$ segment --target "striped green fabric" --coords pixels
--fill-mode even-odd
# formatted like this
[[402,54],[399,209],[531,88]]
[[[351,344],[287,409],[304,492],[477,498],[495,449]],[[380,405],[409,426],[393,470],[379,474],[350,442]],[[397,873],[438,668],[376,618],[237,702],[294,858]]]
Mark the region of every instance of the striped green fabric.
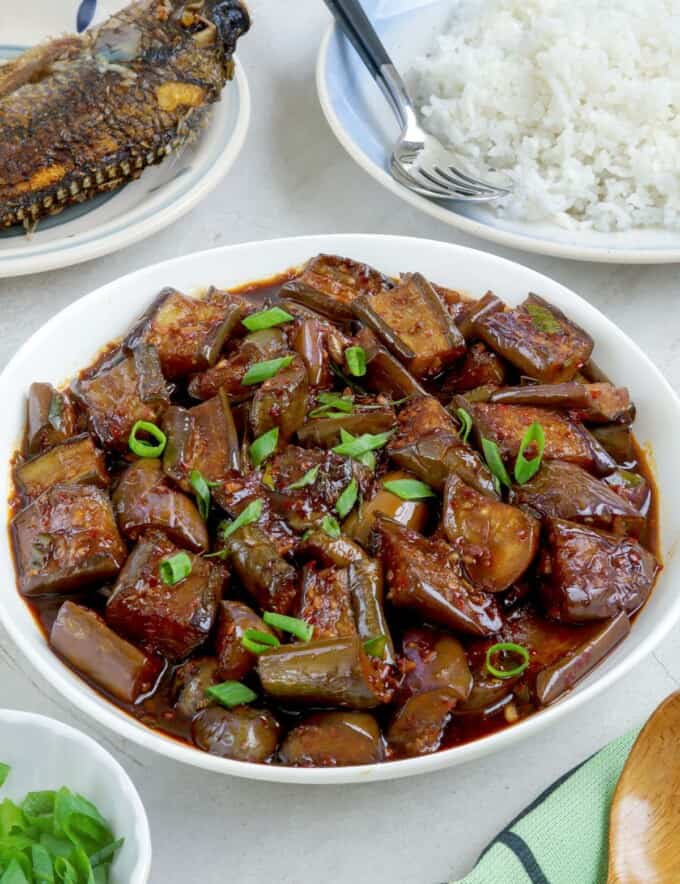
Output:
[[608,816],[613,793],[625,762],[639,731],[635,730],[612,742],[585,762],[563,776],[545,791],[498,835],[482,854],[472,872],[464,878],[449,884],[577,884],[604,884],[607,876]]

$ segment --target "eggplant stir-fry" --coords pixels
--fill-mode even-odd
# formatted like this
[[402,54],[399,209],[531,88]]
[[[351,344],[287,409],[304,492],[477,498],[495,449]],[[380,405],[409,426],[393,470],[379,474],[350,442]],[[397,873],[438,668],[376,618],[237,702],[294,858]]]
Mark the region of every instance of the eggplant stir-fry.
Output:
[[11,531],[20,591],[40,621],[56,654],[93,687],[140,721],[213,754],[237,760],[300,766],[365,764],[431,753],[512,725],[563,696],[624,640],[661,567],[656,551],[655,489],[631,428],[636,411],[627,391],[605,377],[592,360],[593,339],[557,308],[534,293],[512,310],[491,292],[474,301],[414,273],[395,280],[350,259],[319,255],[295,273],[233,291],[210,290],[194,298],[166,288],[123,339],[112,344],[64,390],[36,382],[29,390],[24,450],[17,455]]

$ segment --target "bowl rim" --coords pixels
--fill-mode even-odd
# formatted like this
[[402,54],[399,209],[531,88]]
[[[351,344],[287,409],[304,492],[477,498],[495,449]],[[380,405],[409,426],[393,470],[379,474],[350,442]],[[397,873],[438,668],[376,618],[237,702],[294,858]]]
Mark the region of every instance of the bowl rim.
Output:
[[146,884],[150,875],[152,856],[152,847],[149,823],[145,809],[135,785],[125,770],[115,757],[92,737],[80,730],[57,719],[37,713],[8,708],[0,708],[0,723],[24,725],[47,731],[51,734],[57,734],[77,744],[98,761],[100,765],[112,771],[116,777],[118,790],[132,814],[132,826],[139,845],[139,856],[131,879],[127,884]]
[[[64,665],[53,666],[54,655],[46,658],[33,654],[30,641],[5,604],[6,593],[0,593],[0,621],[21,651],[46,680],[73,704],[102,725],[148,750],[180,762],[211,771],[256,780],[305,785],[373,782],[427,773],[465,763],[506,748],[516,741],[537,733],[609,688],[655,649],[680,619],[680,592],[671,598],[662,618],[652,626],[648,635],[610,670],[603,673],[590,684],[578,686],[561,700],[515,725],[468,743],[428,755],[368,765],[331,768],[296,768],[232,760],[210,755],[141,724],[106,700]],[[583,298],[557,281],[519,263],[490,253],[447,242],[415,237],[360,233],[308,235],[238,243],[181,256],[153,264],[117,278],[74,301],[36,330],[14,355],[0,375],[0,387],[26,353],[48,343],[59,328],[123,286],[135,291],[135,284],[145,285],[147,276],[167,271],[188,261],[200,263],[203,258],[218,256],[227,267],[230,254],[244,249],[256,252],[273,244],[285,250],[304,247],[310,254],[330,248],[356,247],[357,241],[388,244],[406,249],[424,245],[463,260],[471,254],[500,267],[519,267],[576,302],[582,310],[597,317],[624,339],[627,349],[653,373],[662,398],[680,414],[680,399],[650,358],[611,320]],[[12,592],[19,593],[13,581]]]

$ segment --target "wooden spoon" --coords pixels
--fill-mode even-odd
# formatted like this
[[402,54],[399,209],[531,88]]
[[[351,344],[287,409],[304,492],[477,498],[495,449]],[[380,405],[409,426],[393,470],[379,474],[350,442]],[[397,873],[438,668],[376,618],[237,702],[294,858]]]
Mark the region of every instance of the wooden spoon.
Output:
[[655,711],[639,735],[627,760],[615,792],[610,811],[609,856],[609,869],[607,884],[678,884],[680,880],[680,691],[667,698]]

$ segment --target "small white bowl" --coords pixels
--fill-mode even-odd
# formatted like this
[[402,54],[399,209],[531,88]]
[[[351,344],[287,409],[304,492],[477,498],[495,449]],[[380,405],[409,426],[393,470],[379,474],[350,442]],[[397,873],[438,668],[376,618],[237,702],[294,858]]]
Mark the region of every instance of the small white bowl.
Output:
[[116,838],[124,837],[124,843],[117,854],[111,868],[111,884],[147,884],[151,866],[151,843],[148,821],[140,798],[132,782],[120,764],[92,738],[56,720],[40,715],[18,711],[0,709],[0,762],[11,765],[11,772],[0,793],[0,799],[22,800],[27,792],[66,787],[92,801],[111,825]]

